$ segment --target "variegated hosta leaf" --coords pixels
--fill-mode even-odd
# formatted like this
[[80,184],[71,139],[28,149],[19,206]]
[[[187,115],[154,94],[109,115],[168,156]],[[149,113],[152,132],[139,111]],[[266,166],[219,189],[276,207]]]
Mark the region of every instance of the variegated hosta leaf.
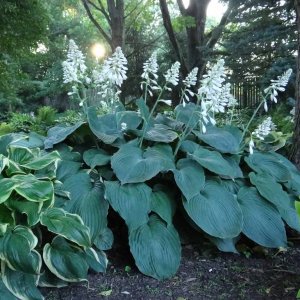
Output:
[[41,214],[41,224],[47,227],[48,230],[52,232],[62,236],[71,241],[76,243],[81,246],[87,247],[91,247],[91,242],[89,229],[83,222],[81,218],[77,215],[68,213],[62,209],[58,208],[50,208]]
[[53,240],[51,244],[45,244],[43,251],[43,258],[45,263],[51,272],[59,278],[68,282],[74,282],[87,281],[87,274],[89,267],[88,263],[87,263],[84,251],[80,248],[71,246],[65,239],[60,236],[56,236]]
[[30,161],[25,164],[22,164],[22,167],[32,170],[40,170],[46,167],[59,159],[60,159],[59,153],[56,151],[54,151],[52,152],[42,156],[36,157]]
[[142,225],[129,232],[129,245],[137,266],[142,273],[157,279],[164,279],[172,277],[176,273],[180,263],[181,253],[181,246],[179,236],[173,225],[167,225],[157,215],[151,215],[148,223]]
[[[20,300],[43,300],[44,298],[40,292],[37,287],[39,276],[19,271],[11,270],[5,262],[6,261],[1,261],[1,273],[3,282],[10,292]],[[3,296],[2,293],[0,296]]]
[[17,300],[19,299],[15,297],[9,290],[5,285],[0,277],[0,294],[2,298],[3,296],[3,299],[8,300]]
[[168,145],[159,144],[152,147],[147,148],[145,152],[136,145],[132,144],[125,144],[112,156],[111,160],[111,164],[114,171],[117,177],[121,182],[122,184],[129,183],[135,183],[144,182],[152,178],[160,172],[169,170],[174,168],[174,164],[173,157],[172,148]]
[[36,247],[38,241],[37,239],[30,229],[24,226],[17,226],[11,231],[7,231],[4,236],[0,238],[0,258],[4,260],[8,265],[12,269],[18,271],[22,271],[26,273],[33,274],[39,274],[41,266],[42,261],[40,256],[38,252],[33,249]]

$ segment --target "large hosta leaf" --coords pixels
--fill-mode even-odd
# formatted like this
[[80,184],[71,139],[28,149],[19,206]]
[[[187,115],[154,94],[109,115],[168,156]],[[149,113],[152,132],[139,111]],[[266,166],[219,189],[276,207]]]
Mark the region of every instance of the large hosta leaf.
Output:
[[60,159],[59,153],[57,151],[53,151],[53,152],[47,154],[39,157],[35,157],[34,159],[29,162],[25,164],[22,164],[22,167],[33,170],[40,170],[46,167],[59,159]]
[[109,202],[115,211],[119,213],[120,215],[125,221],[128,227],[132,230],[148,222],[148,213],[150,212],[151,198],[151,194],[152,190],[147,185],[143,183],[133,184],[120,185],[119,181],[105,181],[105,197]]
[[12,178],[13,180],[16,184],[14,188],[17,193],[23,197],[30,201],[37,202],[52,200],[54,196],[54,189],[53,184],[51,181],[47,181],[39,180],[33,175],[31,174],[27,174],[29,175],[17,175]]
[[85,250],[85,255],[86,261],[91,269],[92,269],[97,272],[105,272],[107,267],[108,261],[106,255],[103,251],[97,251],[92,248],[89,248]]
[[220,238],[209,236],[208,237],[208,238],[219,250],[223,252],[227,252],[238,253],[237,249],[236,249],[235,245],[239,238],[239,236],[235,238],[222,239]]
[[65,209],[71,213],[79,215],[82,219],[85,225],[89,226],[92,241],[98,236],[101,230],[107,226],[107,217],[109,204],[104,198],[104,185],[98,181],[94,186],[91,182],[91,179],[89,175],[85,173],[80,173],[70,177],[64,182],[63,189],[70,192],[70,200],[66,203]]
[[176,208],[176,204],[170,192],[162,186],[160,185],[155,185],[153,191],[151,195],[151,211],[155,212],[161,219],[165,221],[168,225],[172,224],[172,220],[175,213]]
[[69,240],[74,242],[81,246],[89,247],[91,246],[90,235],[88,227],[84,224],[82,220],[78,215],[72,214],[66,212],[62,209],[56,208],[51,208],[42,213],[41,218],[41,224],[47,227],[49,231],[60,235],[64,237]]
[[4,260],[8,265],[11,269],[28,273],[33,274],[39,274],[41,266],[41,258],[38,252],[34,250],[37,244],[37,239],[34,235],[31,230],[26,227],[22,226],[17,226],[11,231],[7,231],[5,235],[0,239],[0,258]]
[[220,128],[213,126],[208,126],[206,133],[195,132],[196,136],[210,146],[223,153],[227,153],[234,154],[238,153],[240,150],[240,145],[242,133],[239,129],[235,127],[227,126]]
[[8,149],[9,155],[8,153],[8,158],[18,164],[25,164],[32,160],[34,158],[34,154],[30,149],[22,147],[16,147],[10,146]]
[[21,139],[14,141],[11,143],[9,144],[18,147],[25,147],[31,149],[38,148],[42,148],[44,147],[44,143],[45,137],[34,132],[30,132],[27,136],[22,139]]
[[225,160],[219,152],[215,151],[211,151],[202,147],[199,146],[193,153],[188,154],[188,158],[189,157],[197,162],[202,166],[212,172],[221,175],[228,176],[231,178],[235,178],[236,172],[236,171],[227,160]]
[[1,154],[0,155],[0,175],[2,172],[9,163],[9,162],[8,158],[4,156]]
[[107,227],[102,229],[94,241],[94,245],[100,250],[110,250],[113,244],[114,238],[112,231]]
[[117,120],[115,114],[109,114],[103,115],[99,117],[97,115],[96,108],[94,107],[89,107],[87,112],[88,122],[92,131],[102,142],[106,144],[110,144],[114,143],[117,139],[122,137],[123,135],[119,129],[118,128]]
[[291,179],[291,175],[289,170],[287,166],[283,163],[275,156],[270,153],[267,153],[255,152],[247,157],[245,157],[246,164],[247,163],[248,164],[250,168],[258,173],[264,172],[270,175],[276,179],[276,181],[282,182],[286,182]]
[[94,168],[97,166],[102,166],[106,165],[110,162],[110,158],[111,156],[105,151],[101,149],[92,149],[85,151],[83,154],[83,159],[86,164],[92,168]]
[[126,130],[134,130],[141,124],[142,120],[142,119],[137,112],[133,111],[121,111],[116,113],[116,119],[118,128],[121,132],[122,129],[122,125],[120,124],[125,123],[126,125]]
[[[40,292],[36,287],[38,282],[39,276],[34,275],[18,271],[11,270],[3,260],[1,263],[1,273],[3,282],[10,292],[14,295],[19,299],[24,300],[43,300],[44,298]],[[4,296],[1,293],[0,297]],[[3,300],[7,300],[4,297]]]
[[188,200],[192,198],[197,195],[204,186],[205,182],[204,170],[198,163],[191,159],[182,159],[177,162],[177,168],[173,170],[175,180],[177,185],[180,189],[185,198]]
[[183,205],[190,218],[203,230],[212,236],[224,239],[236,237],[242,231],[243,222],[242,211],[237,201],[232,194],[225,189],[222,185],[214,181],[210,180],[206,182],[204,187],[198,195],[189,200],[183,199]]
[[201,109],[202,108],[198,105],[195,105],[195,104],[191,102],[184,106],[182,105],[178,105],[175,109],[176,116],[176,120],[181,122],[188,126],[189,127],[194,128],[197,124],[199,121],[199,117],[198,113],[200,113]]
[[242,187],[239,191],[238,196],[238,200],[240,204],[243,214],[244,219],[243,232],[246,236],[260,245],[272,248],[285,247],[287,242],[284,224],[278,211],[273,205],[260,196],[255,188]]
[[164,143],[170,143],[174,141],[178,136],[178,134],[170,129],[169,127],[161,124],[154,124],[154,126],[147,129],[145,133],[144,138],[146,140]]
[[85,123],[83,122],[79,122],[72,126],[63,126],[59,125],[49,129],[46,140],[44,142],[45,149],[49,149],[53,148],[54,145],[59,143],[63,141],[70,135],[73,133]]
[[57,170],[56,174],[56,178],[61,181],[63,182],[69,177],[79,172],[80,169],[82,164],[80,163],[82,162],[73,161],[63,160],[58,162]]
[[12,133],[14,134],[8,134],[1,136],[0,137],[0,154],[1,154],[7,157],[8,153],[7,149],[10,144],[15,141],[21,140],[26,138],[26,135],[22,134],[18,134]]
[[45,244],[43,251],[43,258],[45,263],[51,272],[59,278],[68,282],[74,282],[87,281],[87,274],[89,267],[84,254],[83,250],[73,247],[62,237],[58,236],[59,237],[54,238],[51,244]]
[[0,279],[0,293],[1,297],[5,300],[17,300],[19,299],[15,297],[4,284],[1,278]]
[[6,201],[10,196],[16,185],[16,183],[10,178],[2,178],[4,179],[0,179],[0,204]]
[[149,221],[149,222],[141,226],[130,232],[129,239],[130,249],[134,257],[137,266],[142,273],[157,279],[163,279],[172,277],[176,272],[180,264],[181,250],[180,240],[178,234],[172,225],[167,226],[160,218],[155,215],[151,215]]
[[13,225],[15,225],[15,220],[14,222],[13,214],[11,210],[7,208],[6,203],[0,205],[0,237],[4,235],[6,232],[8,228],[8,226]]
[[122,184],[129,183],[135,183],[144,182],[152,178],[160,172],[163,171],[167,171],[174,168],[172,148],[168,145],[158,144],[151,148],[147,148],[145,152],[137,146],[133,144],[125,144],[112,156],[111,160],[111,164],[114,171],[117,177],[121,182]]
[[290,200],[288,195],[283,189],[281,185],[282,184],[277,183],[273,176],[263,173],[256,174],[252,172],[249,175],[252,184],[255,185],[261,195],[266,199],[275,205],[276,207],[287,208],[289,207]]

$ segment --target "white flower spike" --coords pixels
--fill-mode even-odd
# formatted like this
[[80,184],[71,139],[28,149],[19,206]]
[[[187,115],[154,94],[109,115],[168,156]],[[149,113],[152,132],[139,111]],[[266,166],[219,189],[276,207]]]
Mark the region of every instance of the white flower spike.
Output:
[[[168,69],[164,76],[167,84],[170,83],[175,86],[177,86],[179,81],[179,76],[180,64],[178,61],[174,63],[169,70]],[[170,88],[168,88],[166,89],[170,90]]]
[[260,140],[264,140],[265,137],[272,131],[276,130],[276,126],[272,121],[271,117],[269,117],[263,121],[255,130],[252,134],[256,137],[260,139]]

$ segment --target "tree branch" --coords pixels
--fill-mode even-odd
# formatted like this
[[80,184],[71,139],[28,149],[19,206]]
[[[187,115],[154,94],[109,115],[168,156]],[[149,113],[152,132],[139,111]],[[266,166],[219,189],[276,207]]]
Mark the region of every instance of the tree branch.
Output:
[[92,14],[88,5],[87,0],[81,0],[88,15],[93,24],[95,25],[98,30],[103,36],[109,45],[112,46],[112,40],[109,36],[97,21]]
[[166,0],[159,0],[160,4],[161,11],[163,19],[163,23],[168,35],[173,48],[178,59],[183,69],[183,73],[185,76],[188,72],[188,71],[184,58],[180,50],[174,31],[172,25],[167,3]]
[[101,12],[104,16],[108,22],[110,24],[111,24],[111,20],[108,14],[105,9],[105,7],[104,7],[102,2],[100,1],[102,0],[98,0],[99,6],[99,7],[94,4],[95,5],[93,5],[91,0],[88,0],[88,2]]
[[138,7],[139,6],[142,4],[143,0],[142,0],[140,1],[139,1],[131,11],[127,14],[126,14],[124,18],[126,19],[128,17],[135,11]]

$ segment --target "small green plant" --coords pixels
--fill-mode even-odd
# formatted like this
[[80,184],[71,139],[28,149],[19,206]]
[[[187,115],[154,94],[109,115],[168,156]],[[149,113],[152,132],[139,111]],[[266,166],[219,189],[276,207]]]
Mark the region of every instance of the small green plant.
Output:
[[0,136],[10,133],[12,133],[14,131],[13,127],[9,124],[8,124],[5,122],[4,122],[0,124]]
[[56,109],[53,108],[49,106],[43,106],[38,109],[36,118],[36,122],[40,123],[38,124],[43,124],[47,126],[53,126],[55,122],[57,112]]

